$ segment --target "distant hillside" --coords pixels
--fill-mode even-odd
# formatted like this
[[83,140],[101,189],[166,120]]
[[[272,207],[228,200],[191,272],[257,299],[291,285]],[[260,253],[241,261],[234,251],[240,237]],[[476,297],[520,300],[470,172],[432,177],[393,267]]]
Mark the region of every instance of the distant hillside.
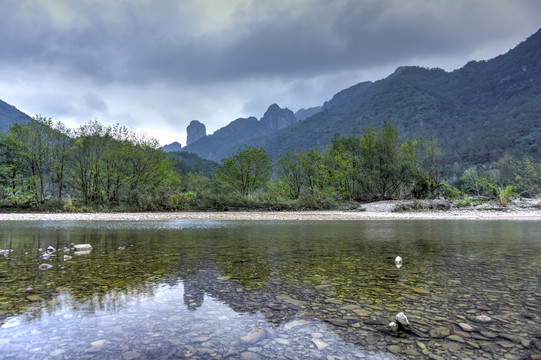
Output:
[[182,146],[181,144],[177,142],[173,142],[173,143],[166,145],[164,145],[161,149],[165,152],[171,152],[180,151],[182,150]]
[[268,108],[263,117],[259,121],[256,117],[242,118],[237,119],[226,126],[218,130],[211,135],[205,136],[183,148],[183,151],[193,152],[204,158],[216,161],[220,161],[223,158],[232,154],[245,144],[255,139],[268,136],[297,122],[297,119],[292,111],[286,108],[280,108],[278,105],[274,104]]
[[172,152],[168,152],[167,155],[169,158],[173,159],[175,163],[174,167],[176,172],[182,175],[185,175],[189,173],[201,173],[206,176],[212,177],[214,173],[214,170],[218,164],[210,160],[204,159],[200,157],[196,154],[183,151],[176,151]]
[[298,121],[302,121],[309,117],[313,116],[314,115],[322,110],[322,106],[315,106],[317,107],[313,107],[306,109],[302,108],[295,112],[295,117],[296,117]]
[[9,130],[9,126],[16,123],[24,123],[30,120],[30,116],[22,112],[15,107],[1,100],[0,101],[0,132]]
[[460,69],[452,72],[416,67],[400,67],[390,77],[371,83],[362,83],[340,92],[324,105],[324,109],[311,117],[269,137],[258,139],[251,144],[262,146],[274,156],[289,151],[327,145],[335,134],[349,135],[362,133],[363,129],[372,126],[381,126],[384,121],[391,121],[403,134],[438,138],[446,153],[448,163],[458,162],[477,163],[496,160],[505,150],[541,158],[541,46],[541,30],[512,50],[489,61],[470,62]]

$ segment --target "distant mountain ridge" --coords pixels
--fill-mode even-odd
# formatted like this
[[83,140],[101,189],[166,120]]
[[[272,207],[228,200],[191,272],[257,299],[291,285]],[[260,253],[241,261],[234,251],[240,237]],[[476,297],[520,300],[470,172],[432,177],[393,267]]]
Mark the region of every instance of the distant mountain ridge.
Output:
[[217,136],[213,138],[207,137],[208,142],[199,142],[190,150],[215,161],[234,152],[244,143],[262,147],[275,157],[290,150],[298,150],[324,147],[337,133],[343,136],[360,135],[367,128],[380,126],[386,121],[394,124],[403,135],[419,137],[435,137],[446,154],[446,161],[450,167],[462,162],[479,163],[496,160],[506,151],[541,158],[541,42],[541,29],[507,53],[486,61],[471,61],[461,68],[451,72],[436,68],[432,69],[410,66],[397,68],[394,73],[383,79],[373,82],[362,82],[335,94],[332,99],[324,103],[321,109],[302,121],[297,122],[269,134],[258,132],[257,119],[238,120],[223,128],[234,127],[237,133],[250,132],[250,136],[231,137]]
[[19,110],[16,107],[9,104],[4,101],[0,100],[0,132],[7,131],[12,124],[19,123],[23,123],[28,122],[31,118],[30,116]]
[[215,161],[219,161],[224,157],[228,156],[235,152],[245,144],[249,143],[252,139],[265,137],[290,126],[297,123],[297,119],[292,111],[286,108],[281,108],[276,104],[271,104],[260,120],[254,117],[242,118],[237,119],[210,135],[205,136],[190,144],[183,148],[183,151],[193,152],[204,158]]

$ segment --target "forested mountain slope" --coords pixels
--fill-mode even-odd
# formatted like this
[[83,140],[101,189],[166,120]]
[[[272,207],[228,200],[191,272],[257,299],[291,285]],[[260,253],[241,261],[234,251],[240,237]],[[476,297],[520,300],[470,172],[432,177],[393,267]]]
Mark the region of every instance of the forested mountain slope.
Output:
[[540,158],[541,128],[541,30],[512,50],[489,61],[470,62],[460,69],[448,73],[440,69],[429,69],[417,67],[401,67],[388,77],[369,85],[361,82],[362,89],[353,87],[341,95],[339,106],[326,106],[323,111],[276,134],[253,143],[262,146],[274,156],[289,150],[297,150],[327,145],[335,134],[347,136],[361,133],[366,127],[381,126],[385,120],[395,125],[402,134],[438,138],[447,155],[448,162],[480,163],[497,159],[507,150]]

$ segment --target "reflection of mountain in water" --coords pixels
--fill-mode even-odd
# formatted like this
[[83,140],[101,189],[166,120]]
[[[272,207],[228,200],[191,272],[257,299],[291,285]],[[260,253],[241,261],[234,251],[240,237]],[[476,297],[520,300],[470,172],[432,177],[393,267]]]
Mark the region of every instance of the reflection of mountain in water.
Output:
[[[520,312],[537,313],[541,306],[536,305],[539,273],[537,243],[523,240],[538,236],[535,224],[492,224],[404,222],[306,223],[258,223],[226,225],[206,228],[183,228],[181,223],[175,228],[120,228],[91,225],[78,229],[33,225],[22,228],[5,226],[0,236],[10,239],[9,247],[15,249],[9,259],[0,259],[0,281],[3,291],[0,307],[2,317],[25,312],[31,321],[43,315],[41,309],[50,314],[67,307],[90,317],[98,311],[117,312],[139,299],[154,299],[157,288],[166,284],[174,287],[182,283],[183,291],[170,304],[172,311],[177,307],[190,310],[191,314],[205,313],[209,297],[240,314],[260,315],[271,328],[278,329],[296,320],[309,319],[322,322],[347,342],[368,348],[367,333],[388,338],[371,317],[387,320],[403,310],[420,332],[427,334],[432,326],[454,326],[459,316],[465,317],[474,312],[491,311],[504,315],[507,333],[513,333],[521,323]],[[71,242],[90,242],[95,249],[89,254],[63,263],[59,256],[50,260],[54,268],[39,272],[39,248],[64,246]],[[397,270],[393,259],[398,253],[404,258],[404,266]],[[159,318],[154,323],[163,325]]]

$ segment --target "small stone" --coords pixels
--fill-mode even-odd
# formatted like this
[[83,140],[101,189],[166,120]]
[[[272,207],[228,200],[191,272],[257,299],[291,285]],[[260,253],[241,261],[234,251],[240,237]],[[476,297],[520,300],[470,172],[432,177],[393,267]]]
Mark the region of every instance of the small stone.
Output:
[[476,321],[484,323],[488,323],[492,321],[492,320],[489,316],[485,315],[478,315],[480,316],[476,316],[475,319]]
[[66,255],[64,255],[63,259],[64,261],[68,261],[72,259],[72,256]]
[[240,341],[245,344],[254,344],[262,340],[266,337],[265,331],[261,328],[260,327],[256,327],[246,334],[242,336],[241,335]]
[[39,270],[47,270],[53,267],[52,265],[44,263],[45,264],[40,264],[38,267]]
[[390,332],[395,333],[397,332],[399,327],[397,323],[393,321],[394,322],[389,323],[387,326],[387,328]]
[[470,332],[475,330],[472,326],[466,323],[460,323],[458,324],[459,326],[462,330]]
[[449,328],[443,327],[435,327],[437,328],[432,328],[430,331],[430,336],[434,338],[443,338],[448,336],[451,334],[451,330]]
[[522,346],[528,349],[531,348],[532,344],[532,340],[528,339],[522,339],[521,342]]
[[411,329],[411,325],[405,314],[402,312],[401,312],[397,314],[395,318],[397,323],[401,326],[407,331],[410,331]]
[[501,341],[497,342],[497,344],[504,348],[509,349],[507,348],[512,348],[514,345],[511,343],[504,341]]
[[242,360],[257,360],[261,359],[256,353],[248,351],[244,352],[242,352],[240,358]]
[[104,340],[98,340],[93,342],[92,341],[91,346],[96,347],[101,347],[109,343],[108,341]]
[[463,338],[457,335],[451,335],[446,338],[448,339],[456,342],[463,343],[466,341]]
[[321,340],[317,339],[312,339],[312,341],[316,346],[319,349],[317,350],[322,350],[329,346],[329,345]]
[[200,343],[208,341],[210,338],[207,336],[199,336],[194,338],[193,337],[192,342],[195,342]]
[[427,289],[417,288],[412,288],[412,291],[419,294],[430,294],[430,291],[426,290]]
[[496,338],[498,335],[492,332],[488,331],[481,331],[480,334],[487,338],[492,339]]
[[284,325],[284,329],[287,330],[289,330],[295,327],[307,324],[309,322],[306,320],[298,319],[300,320],[294,320],[289,322]]
[[122,358],[125,360],[131,360],[139,358],[142,355],[135,351],[128,351],[122,354]]
[[467,333],[462,331],[457,330],[456,329],[453,333],[458,336],[464,339],[467,339],[472,337]]
[[30,295],[26,297],[26,299],[33,302],[43,301],[45,300],[41,297],[37,295]]
[[401,350],[400,346],[396,345],[391,345],[386,348],[392,353],[395,354],[397,354],[401,352]]

